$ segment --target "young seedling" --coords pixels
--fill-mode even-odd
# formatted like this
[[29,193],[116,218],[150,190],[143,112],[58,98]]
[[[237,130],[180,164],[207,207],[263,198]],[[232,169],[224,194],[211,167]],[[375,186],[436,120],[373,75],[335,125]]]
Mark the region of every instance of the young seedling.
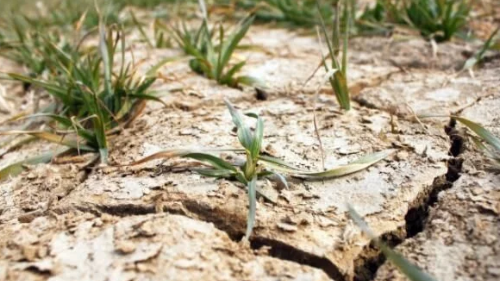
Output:
[[[344,24],[343,33],[344,31],[343,38],[342,55],[339,59],[340,46],[341,22],[340,12],[341,13],[340,1],[337,0],[333,34],[332,39],[330,39],[328,33],[323,17],[320,14],[320,26],[324,37],[328,47],[328,57],[325,57],[322,52],[322,63],[327,73],[331,72],[332,70],[336,70],[333,76],[329,80],[338,102],[341,108],[345,110],[350,110],[350,98],[347,80],[347,57],[348,47],[349,27],[350,25],[349,20],[350,16],[348,0],[344,0],[343,11]],[[331,59],[331,66],[328,65],[327,59]],[[319,0],[317,0],[318,9],[320,9]]]
[[[193,57],[189,62],[190,68],[197,73],[205,76],[210,79],[216,80],[220,85],[227,85],[231,87],[238,87],[242,85],[256,86],[263,84],[255,78],[250,76],[235,76],[245,65],[246,61],[242,61],[233,65],[229,65],[234,52],[252,24],[254,17],[252,16],[248,17],[238,24],[234,31],[230,35],[226,37],[226,31],[221,23],[217,28],[210,29],[205,8],[202,8],[204,18],[200,27],[195,31],[188,29],[184,22],[181,27],[173,28],[173,32],[174,38],[188,56]],[[205,7],[204,1],[200,1],[200,6]],[[218,42],[214,40],[218,37]]]
[[[35,114],[29,117],[45,117],[54,122],[51,126],[52,130],[9,131],[0,133],[4,135],[28,135],[69,147],[73,150],[82,151],[99,152],[101,163],[107,163],[108,151],[108,138],[119,129],[127,126],[137,118],[144,108],[147,100],[161,100],[147,91],[157,78],[147,77],[137,78],[134,67],[131,63],[125,64],[125,38],[121,30],[107,32],[102,23],[99,30],[99,45],[98,50],[85,54],[75,52],[71,54],[65,52],[54,45],[50,45],[57,54],[56,74],[45,79],[10,73],[9,76],[13,79],[33,84],[43,89],[55,98],[57,110],[53,112]],[[118,54],[122,63],[118,71],[113,70]],[[24,162],[15,164],[19,167],[23,166]],[[17,172],[18,168],[10,170]]]
[[470,12],[470,5],[468,0],[409,0],[405,2],[405,19],[408,24],[418,29],[423,36],[435,39],[437,42],[441,42],[450,40],[454,34],[462,28],[466,24],[467,18]]
[[[129,165],[137,165],[151,161],[155,159],[167,159],[177,157],[194,159],[208,166],[204,169],[196,169],[195,171],[205,176],[220,178],[224,178],[235,179],[245,186],[248,194],[249,204],[249,209],[247,222],[247,226],[244,238],[248,239],[252,233],[255,221],[257,195],[267,198],[264,194],[261,193],[256,185],[258,178],[275,175],[287,186],[287,182],[281,173],[306,180],[321,180],[338,177],[354,173],[362,170],[384,159],[394,152],[394,150],[386,150],[362,157],[355,161],[346,165],[340,166],[321,172],[312,172],[299,169],[288,164],[277,158],[265,155],[261,153],[261,148],[263,144],[264,128],[264,124],[263,120],[259,115],[251,113],[245,115],[256,120],[255,130],[253,131],[246,125],[243,115],[230,103],[226,100],[226,104],[232,117],[232,120],[237,129],[237,133],[238,139],[243,149],[217,149],[201,151],[187,150],[174,150],[162,151],[135,162]],[[245,161],[231,163],[208,152],[227,151],[245,154]]]
[[416,266],[410,262],[400,254],[389,247],[384,243],[372,232],[367,224],[355,210],[349,205],[349,214],[351,218],[361,229],[374,243],[382,252],[387,258],[390,261],[410,280],[415,281],[436,281],[433,277],[426,273],[422,271]]
[[[289,23],[296,26],[313,26],[319,23],[316,18],[316,6],[314,0],[306,0],[302,1],[290,0],[267,0],[265,1],[249,0],[236,1],[237,6],[247,9],[251,9],[255,11],[256,20],[267,22],[271,21]],[[332,16],[331,10],[328,5],[322,5],[320,11],[323,17],[328,18]]]

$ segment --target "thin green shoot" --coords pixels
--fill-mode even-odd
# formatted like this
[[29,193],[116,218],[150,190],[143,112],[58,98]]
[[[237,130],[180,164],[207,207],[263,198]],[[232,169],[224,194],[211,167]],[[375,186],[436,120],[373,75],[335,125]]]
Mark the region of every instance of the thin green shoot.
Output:
[[[322,53],[322,63],[327,73],[334,69],[338,70],[334,74],[329,80],[340,107],[345,110],[350,110],[351,107],[350,102],[350,97],[347,79],[347,64],[349,28],[350,24],[349,21],[350,15],[348,1],[344,0],[343,10],[342,8],[341,10],[340,1],[337,2],[334,23],[334,28],[332,38],[330,39],[325,22],[322,16],[320,14],[320,27],[328,48],[328,55],[326,58]],[[341,31],[341,19],[340,15],[341,11],[343,12],[344,22],[344,34],[340,35]],[[343,41],[342,46],[342,55],[340,58],[340,44],[341,36]],[[318,9],[322,8],[321,7],[318,0],[317,1]],[[331,65],[328,65],[328,59],[331,60]]]
[[[225,101],[237,130],[237,136],[242,148],[238,149],[206,149],[202,151],[178,149],[159,152],[132,163],[129,165],[139,165],[157,159],[168,159],[177,157],[193,159],[206,165],[208,167],[194,170],[205,176],[219,178],[225,178],[237,180],[244,185],[247,191],[249,200],[249,209],[244,239],[249,239],[252,233],[255,222],[257,195],[274,203],[269,197],[262,193],[256,185],[257,179],[274,175],[287,186],[287,182],[283,174],[306,180],[322,180],[339,177],[358,172],[384,159],[393,153],[392,149],[386,150],[362,157],[357,160],[346,165],[335,167],[325,171],[317,172],[305,171],[288,164],[277,158],[261,154],[264,138],[264,120],[258,115],[253,113],[241,114],[230,102]],[[245,155],[245,161],[229,162],[213,154],[213,152],[228,151]],[[245,123],[244,116],[252,118],[256,121],[255,130],[251,130]]]

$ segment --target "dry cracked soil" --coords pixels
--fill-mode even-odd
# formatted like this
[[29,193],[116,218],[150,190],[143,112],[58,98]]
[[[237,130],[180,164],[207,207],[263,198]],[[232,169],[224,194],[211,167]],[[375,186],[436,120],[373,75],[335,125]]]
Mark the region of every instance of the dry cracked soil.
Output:
[[[303,83],[320,62],[319,44],[315,38],[287,29],[258,25],[252,27],[246,40],[260,48],[237,53],[249,60],[243,72],[262,78],[270,87],[266,100],[257,100],[253,89],[229,89],[190,72],[186,62],[172,62],[160,70],[164,79],[153,85],[157,91],[171,92],[163,98],[168,107],[152,103],[132,127],[125,129],[112,139],[111,166],[88,168],[88,157],[31,166],[23,173],[0,183],[0,280],[12,281],[129,280],[407,280],[379,252],[346,214],[348,202],[362,215],[376,234],[438,280],[500,280],[500,177],[488,168],[483,157],[465,137],[464,129],[444,118],[416,119],[417,115],[458,113],[482,124],[496,134],[500,134],[500,60],[491,59],[471,76],[466,73],[454,75],[464,62],[463,52],[473,52],[474,46],[455,42],[439,44],[436,50],[429,42],[417,37],[401,40],[373,37],[352,39],[349,57],[349,80],[353,97],[353,109],[345,114],[340,110],[330,89],[325,84],[318,97],[316,113],[327,167],[344,164],[362,155],[389,148],[397,150],[389,158],[363,171],[337,179],[311,182],[291,179],[289,189],[266,179],[257,183],[274,202],[258,201],[255,232],[247,243],[240,242],[246,228],[247,198],[244,188],[236,182],[207,178],[190,171],[188,160],[157,160],[134,167],[117,167],[165,149],[239,147],[223,98],[227,98],[241,110],[259,113],[265,120],[264,145],[266,152],[304,169],[317,170],[321,168],[321,155],[313,124],[314,94],[324,75],[319,72],[308,84]],[[33,106],[30,97],[21,94],[21,84],[0,81],[7,91],[20,93],[8,102],[12,111],[1,110],[2,121]],[[18,149],[2,152],[0,168],[55,146],[42,142],[33,142]],[[142,60],[144,71],[160,59],[179,53],[173,49],[150,49],[137,43],[130,51],[136,60]],[[19,70],[20,66],[0,59],[1,71]]]

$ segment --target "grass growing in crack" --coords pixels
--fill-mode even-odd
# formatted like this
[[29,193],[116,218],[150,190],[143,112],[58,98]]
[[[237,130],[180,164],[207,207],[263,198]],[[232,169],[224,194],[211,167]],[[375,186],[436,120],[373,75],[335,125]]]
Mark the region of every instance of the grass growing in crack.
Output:
[[[249,204],[249,208],[245,238],[248,239],[252,233],[255,221],[257,196],[261,196],[266,199],[272,202],[272,200],[260,191],[257,186],[257,179],[263,177],[275,175],[280,180],[287,186],[287,182],[285,178],[282,174],[287,174],[293,177],[300,178],[306,180],[321,180],[331,178],[339,177],[360,171],[384,159],[394,152],[394,150],[386,150],[362,157],[357,160],[346,165],[340,166],[321,172],[313,172],[301,170],[274,157],[261,154],[261,148],[263,143],[264,131],[264,123],[262,118],[258,114],[249,113],[244,115],[257,120],[254,132],[245,123],[244,116],[230,103],[226,100],[226,104],[232,117],[232,120],[237,129],[237,133],[238,139],[243,149],[218,149],[198,151],[192,150],[170,150],[157,153],[135,162],[129,165],[137,165],[151,161],[155,159],[165,159],[177,157],[194,159],[206,165],[208,168],[200,169],[196,169],[195,171],[205,176],[211,177],[235,179],[245,186],[248,194]],[[238,161],[231,163],[210,153],[211,152],[220,152],[227,151],[238,153],[244,153],[246,157],[244,161]]]
[[[41,117],[51,119],[50,130],[10,131],[0,133],[6,135],[28,135],[69,147],[64,152],[70,150],[98,152],[102,163],[107,163],[108,151],[108,138],[118,130],[128,125],[135,120],[144,108],[147,100],[160,100],[147,91],[157,78],[153,77],[136,77],[136,71],[131,63],[125,64],[125,37],[120,28],[107,30],[102,23],[99,29],[99,48],[85,54],[74,52],[68,53],[52,44],[47,44],[56,55],[51,74],[48,78],[35,78],[14,73],[8,73],[12,79],[32,84],[43,89],[51,95],[56,101],[55,111],[48,113],[39,113],[28,117]],[[4,176],[17,174],[25,163],[31,163],[31,158],[10,166],[0,172]],[[117,60],[121,60],[121,67],[115,72],[113,68]]]
[[238,24],[233,32],[226,37],[227,32],[221,24],[211,30],[208,23],[208,18],[204,1],[200,1],[204,17],[203,22],[197,30],[190,30],[183,22],[182,27],[178,27],[173,29],[174,38],[184,51],[188,55],[192,57],[189,63],[190,68],[197,73],[214,80],[223,85],[227,85],[231,87],[238,87],[243,84],[251,86],[262,85],[257,79],[249,76],[235,76],[244,66],[247,61],[242,61],[233,65],[229,65],[234,52],[252,24],[254,17],[252,16],[248,17]]
[[372,232],[367,224],[357,212],[349,205],[349,214],[352,220],[360,227],[362,231],[370,237],[374,243],[382,252],[387,258],[390,261],[409,279],[413,281],[436,281],[433,277],[419,269],[418,267],[410,262],[400,254],[389,247],[384,243]]
[[[336,16],[334,20],[334,26],[332,38],[329,37],[325,22],[321,14],[319,17],[321,30],[328,47],[328,57],[325,57],[322,52],[322,63],[327,73],[333,70],[336,72],[329,78],[330,83],[341,108],[345,110],[350,110],[350,98],[347,77],[347,57],[348,47],[349,27],[350,25],[349,20],[350,16],[348,0],[343,0],[344,4],[342,10],[340,1],[337,1],[336,6]],[[341,39],[341,11],[342,11],[344,19],[344,25],[343,27],[344,33]],[[339,58],[340,48],[341,41],[342,39],[342,56]],[[328,65],[327,59],[331,59],[331,66]],[[317,0],[318,9],[322,8]]]

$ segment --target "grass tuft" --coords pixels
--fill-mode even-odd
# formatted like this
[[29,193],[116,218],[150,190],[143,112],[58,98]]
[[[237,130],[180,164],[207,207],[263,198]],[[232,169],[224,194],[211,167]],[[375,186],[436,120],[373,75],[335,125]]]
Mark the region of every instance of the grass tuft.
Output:
[[13,73],[8,74],[11,79],[29,83],[44,90],[54,98],[56,104],[51,112],[38,113],[28,117],[48,119],[50,129],[42,131],[9,131],[0,133],[6,135],[29,135],[72,148],[72,150],[98,152],[102,163],[107,163],[109,144],[108,138],[121,128],[126,127],[137,118],[144,108],[146,101],[151,100],[161,101],[148,90],[157,78],[153,77],[138,77],[132,63],[125,63],[125,37],[121,28],[117,27],[107,29],[101,22],[99,29],[99,46],[84,53],[72,49],[67,51],[60,48],[45,38],[45,47],[50,49],[53,54],[53,58],[48,65],[49,72],[43,77],[35,78],[30,76]]
[[[236,26],[234,31],[226,36],[227,32],[221,23],[211,29],[206,16],[198,29],[194,30],[189,29],[185,23],[173,29],[174,38],[184,51],[188,55],[192,57],[189,63],[190,68],[195,72],[215,81],[222,85],[227,85],[231,87],[238,87],[241,85],[258,86],[262,86],[263,83],[250,76],[236,76],[239,71],[243,68],[246,62],[242,61],[235,64],[231,65],[231,59],[240,42],[244,37],[254,20],[254,16],[250,16],[246,18]],[[206,13],[206,9],[202,9],[204,16]],[[204,5],[199,6],[204,8]]]

